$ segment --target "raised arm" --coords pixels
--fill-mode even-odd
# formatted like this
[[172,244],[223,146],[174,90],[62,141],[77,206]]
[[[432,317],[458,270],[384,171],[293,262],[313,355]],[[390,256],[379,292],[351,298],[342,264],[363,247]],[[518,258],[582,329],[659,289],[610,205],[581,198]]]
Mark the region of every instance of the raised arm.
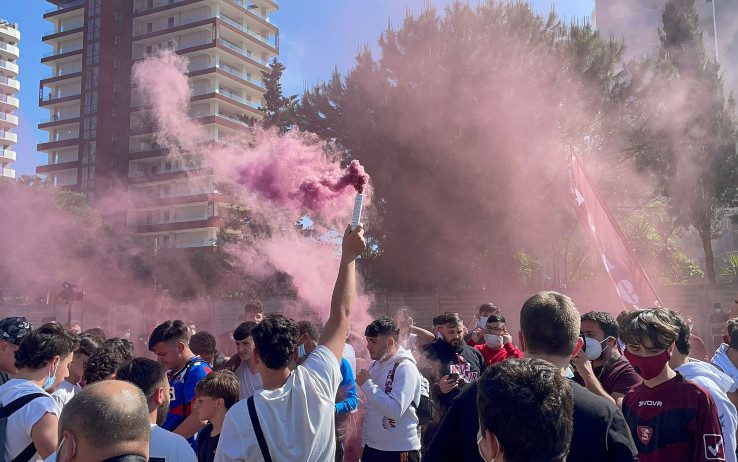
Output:
[[342,255],[337,278],[332,297],[330,314],[318,343],[327,347],[335,355],[339,364],[342,356],[349,323],[349,318],[355,295],[355,259],[367,248],[363,236],[363,227],[360,225],[352,232],[349,225],[345,233],[342,244]]

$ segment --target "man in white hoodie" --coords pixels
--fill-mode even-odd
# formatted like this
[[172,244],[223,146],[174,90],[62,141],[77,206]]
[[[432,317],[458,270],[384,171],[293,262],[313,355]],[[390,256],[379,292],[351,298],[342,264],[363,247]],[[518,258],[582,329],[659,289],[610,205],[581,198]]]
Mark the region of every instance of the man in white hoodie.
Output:
[[706,390],[715,401],[725,444],[725,460],[729,462],[736,462],[736,430],[738,426],[738,416],[736,412],[736,408],[730,400],[727,394],[734,386],[733,379],[719,370],[713,365],[696,359],[688,358],[691,347],[689,326],[683,317],[673,310],[667,310],[671,316],[673,324],[678,328],[678,336],[669,363],[670,367]]
[[362,462],[411,462],[420,461],[420,450],[421,444],[418,432],[418,419],[415,406],[420,402],[421,390],[420,374],[412,354],[399,344],[399,327],[393,319],[383,316],[367,326],[365,332],[368,350],[373,363],[367,372],[364,368],[357,374],[356,381],[366,396],[366,413],[364,421],[362,440]]

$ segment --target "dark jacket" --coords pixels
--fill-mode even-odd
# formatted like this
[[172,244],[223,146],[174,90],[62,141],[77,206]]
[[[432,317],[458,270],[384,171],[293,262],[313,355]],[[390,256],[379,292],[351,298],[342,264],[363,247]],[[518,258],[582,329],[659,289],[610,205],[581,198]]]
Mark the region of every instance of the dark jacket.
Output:
[[[573,437],[567,462],[588,462],[592,461],[605,462],[630,462],[637,461],[637,452],[630,431],[620,410],[611,402],[590,392],[572,381],[574,404],[574,418]],[[452,402],[436,434],[423,456],[423,462],[443,462],[451,460],[464,460],[468,462],[481,462],[476,442],[478,429],[477,394],[477,384],[473,383],[465,388]]]
[[[440,405],[441,413],[445,412],[445,408],[450,404],[451,400],[457,396],[461,390],[474,381],[486,368],[483,356],[473,347],[463,344],[463,349],[459,352],[452,346],[443,340],[439,339],[423,347],[421,355],[424,359],[418,361],[420,372],[432,383],[433,390],[432,397]],[[438,383],[441,378],[453,372],[457,372],[466,380],[457,388],[446,394],[441,393]]]

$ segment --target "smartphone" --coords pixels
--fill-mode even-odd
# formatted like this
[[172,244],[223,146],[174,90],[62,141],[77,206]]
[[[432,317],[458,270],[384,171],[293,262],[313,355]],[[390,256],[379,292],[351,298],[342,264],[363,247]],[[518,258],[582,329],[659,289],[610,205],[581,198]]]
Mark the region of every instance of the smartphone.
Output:
[[451,381],[455,381],[459,380],[460,376],[458,373],[452,373],[448,375],[448,380]]

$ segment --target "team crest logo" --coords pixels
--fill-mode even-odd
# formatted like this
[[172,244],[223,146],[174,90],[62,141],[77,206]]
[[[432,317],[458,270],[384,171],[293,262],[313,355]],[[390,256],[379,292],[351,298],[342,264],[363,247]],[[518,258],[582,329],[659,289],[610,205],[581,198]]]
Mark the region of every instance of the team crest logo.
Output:
[[705,449],[705,460],[726,460],[725,457],[724,443],[722,435],[716,434],[703,434],[703,441]]
[[637,426],[637,433],[640,440],[644,445],[648,444],[653,435],[653,430],[651,427],[645,426]]

